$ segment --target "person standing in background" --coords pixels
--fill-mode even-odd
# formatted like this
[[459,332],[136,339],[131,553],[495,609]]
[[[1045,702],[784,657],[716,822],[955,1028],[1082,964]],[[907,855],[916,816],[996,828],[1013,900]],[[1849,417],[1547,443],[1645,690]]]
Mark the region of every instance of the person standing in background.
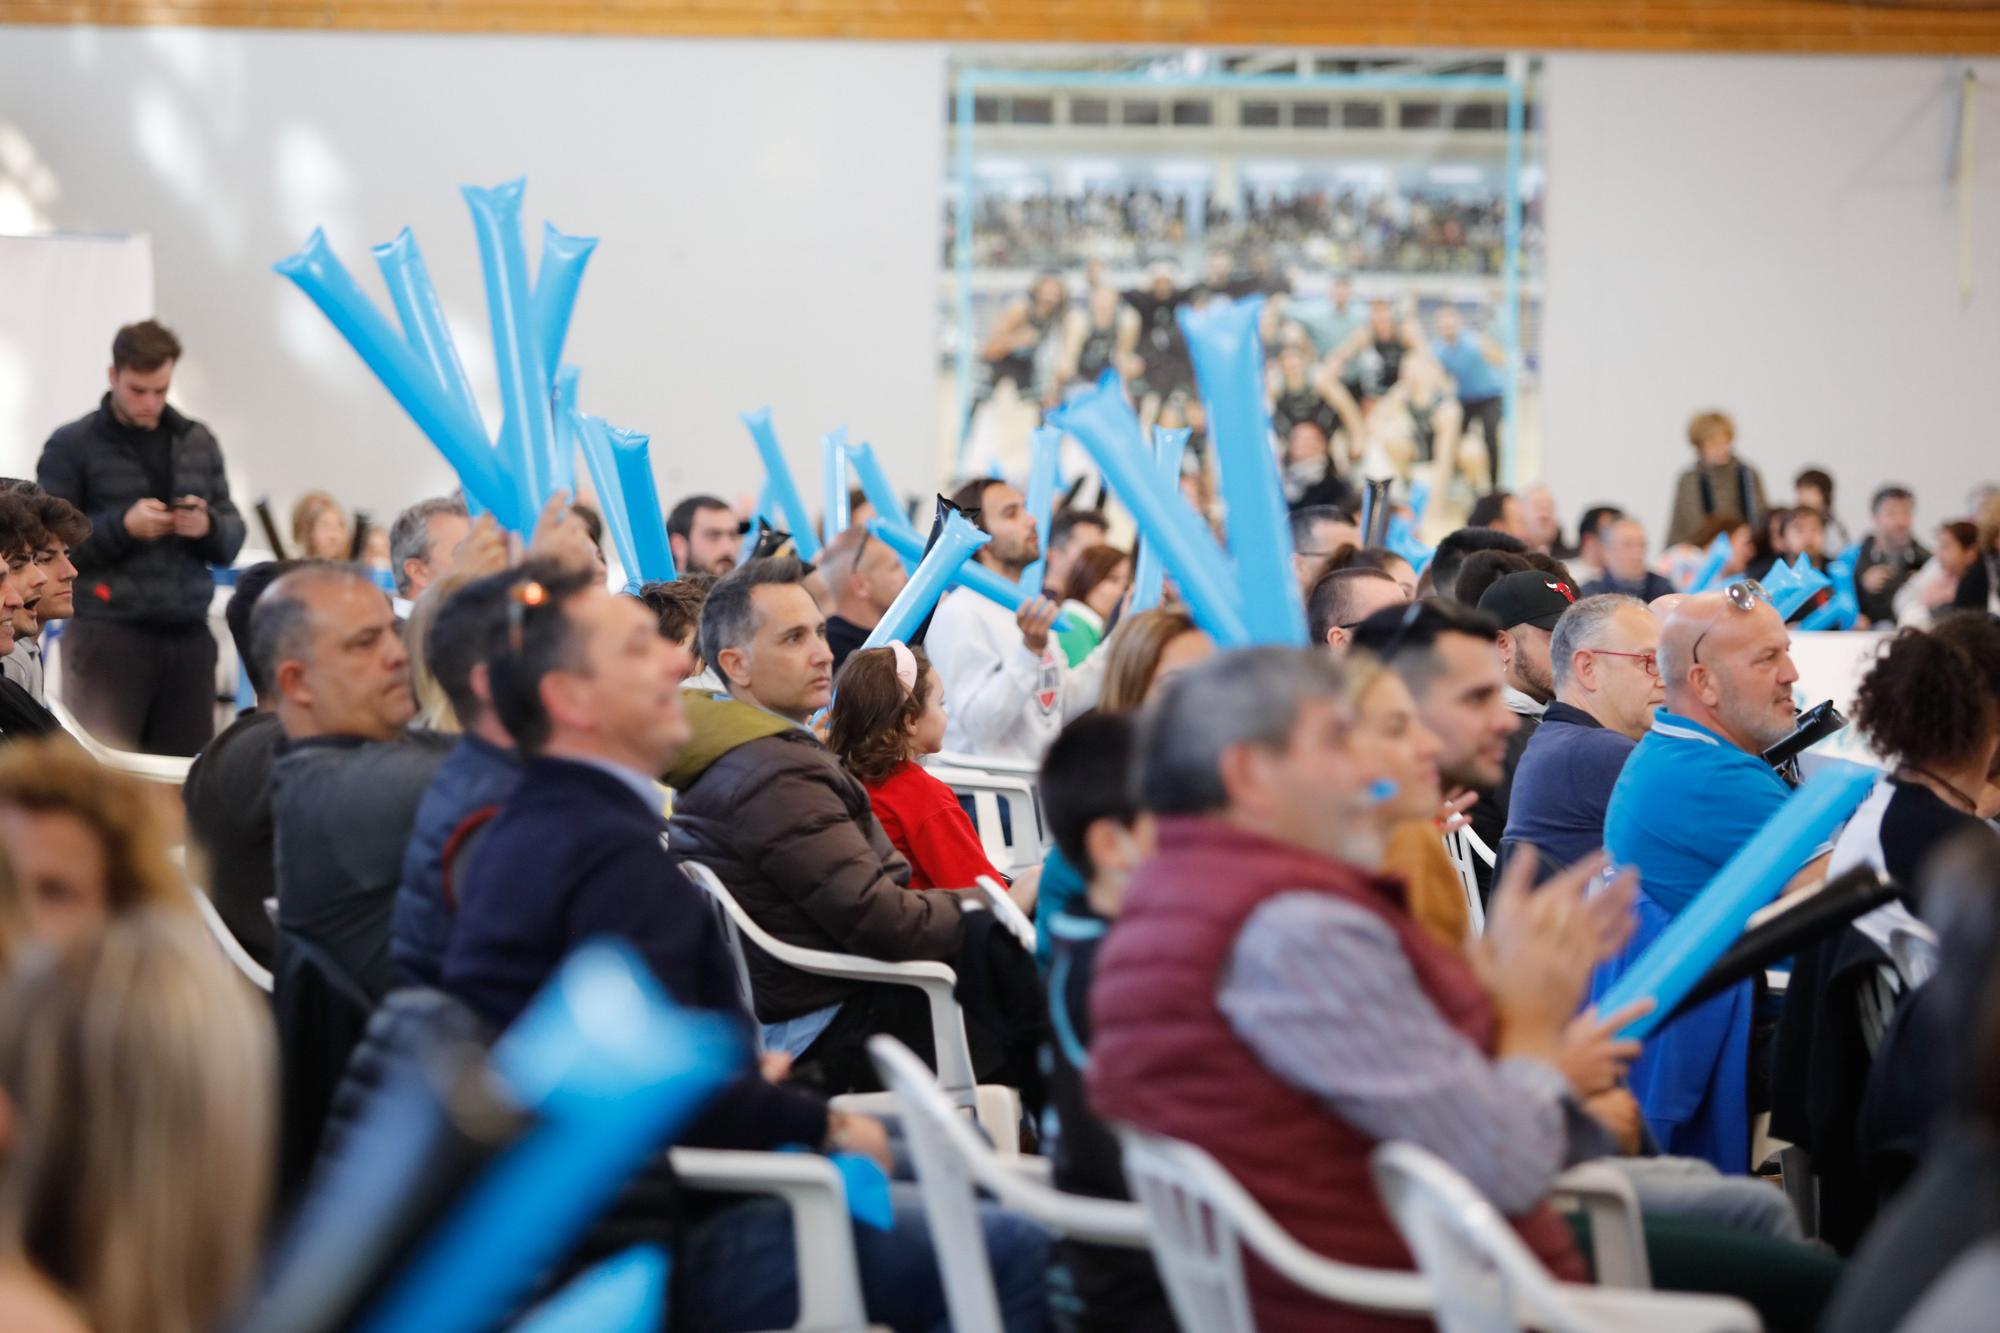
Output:
[[1734,456],[1735,426],[1729,415],[1718,411],[1703,411],[1691,420],[1688,430],[1689,443],[1697,452],[1697,462],[1679,475],[1667,537],[1667,545],[1685,544],[1706,518],[1717,515],[1739,515],[1755,524],[1768,509],[1762,480],[1755,468]]
[[216,645],[206,623],[214,586],[210,566],[231,563],[244,542],[245,525],[230,497],[222,454],[212,432],[165,402],[182,349],[174,335],[154,320],[121,327],[113,342],[109,389],[95,411],[55,431],[45,446],[37,468],[41,486],[85,512],[93,531],[71,554],[79,573],[75,623],[66,632],[63,651],[66,701],[84,727],[109,744],[152,753],[193,756],[214,733]]
[[1454,304],[1445,304],[1436,316],[1432,352],[1453,380],[1467,427],[1477,422],[1486,449],[1488,486],[1495,485],[1498,476],[1500,435],[1504,408],[1506,355],[1504,349],[1487,332],[1467,330],[1461,310]]

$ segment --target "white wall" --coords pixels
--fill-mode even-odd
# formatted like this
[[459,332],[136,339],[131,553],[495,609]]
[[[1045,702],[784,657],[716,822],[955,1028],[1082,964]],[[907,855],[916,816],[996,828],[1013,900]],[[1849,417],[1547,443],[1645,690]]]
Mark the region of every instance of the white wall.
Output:
[[[188,345],[178,399],[217,430],[245,498],[267,491],[281,507],[308,486],[323,485],[385,518],[403,503],[451,484],[445,464],[307,299],[269,269],[319,224],[370,293],[382,292],[367,248],[413,226],[496,432],[497,401],[474,234],[457,186],[528,176],[526,223],[532,265],[544,216],[568,231],[602,237],[581,290],[565,358],[581,365],[583,404],[618,425],[650,432],[666,503],[688,490],[753,491],[762,475],[736,412],[769,403],[808,502],[817,508],[819,434],[841,421],[876,445],[891,473],[911,489],[928,484],[935,426],[935,313],[945,65],[940,48],[915,45],[246,33],[221,30],[76,30],[8,27],[0,41],[0,177],[31,162],[44,222],[60,230],[151,233],[160,315]],[[16,470],[39,449],[40,439],[0,441],[0,467]]]
[[1548,180],[1548,302],[1544,336],[1545,474],[1569,514],[1604,498],[1634,505],[1657,538],[1666,519],[1673,475],[1691,460],[1683,426],[1695,409],[1719,405],[1736,415],[1741,453],[1759,465],[1775,502],[1789,497],[1793,471],[1812,462],[1829,467],[1839,484],[1838,511],[1858,531],[1871,489],[1889,479],[1913,485],[1924,524],[1959,516],[1970,485],[2000,477],[2000,62],[1981,64],[1976,130],[1974,296],[1960,302],[1958,201],[1946,182],[1947,135],[1962,61],[1563,55],[1546,58],[1544,99]]

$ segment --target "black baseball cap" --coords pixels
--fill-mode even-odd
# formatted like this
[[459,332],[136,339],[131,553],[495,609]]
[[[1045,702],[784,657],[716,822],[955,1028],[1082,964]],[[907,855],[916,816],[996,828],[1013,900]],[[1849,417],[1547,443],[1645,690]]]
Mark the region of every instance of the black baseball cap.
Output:
[[1479,598],[1478,609],[1495,617],[1504,631],[1524,624],[1551,630],[1578,595],[1576,588],[1567,581],[1542,570],[1518,570],[1494,582]]

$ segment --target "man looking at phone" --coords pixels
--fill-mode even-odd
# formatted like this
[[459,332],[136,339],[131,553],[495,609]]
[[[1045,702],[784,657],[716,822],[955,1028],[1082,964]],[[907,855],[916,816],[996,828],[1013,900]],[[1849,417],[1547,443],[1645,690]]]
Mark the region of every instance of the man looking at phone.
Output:
[[85,512],[93,530],[70,554],[76,568],[75,617],[61,644],[65,701],[88,732],[112,746],[158,754],[194,755],[214,733],[216,646],[206,621],[213,590],[211,565],[229,565],[244,542],[245,524],[230,498],[222,455],[211,431],[167,404],[166,398],[182,349],[174,335],[154,320],[121,327],[113,342],[108,391],[95,411],[55,431],[37,465],[41,486]]

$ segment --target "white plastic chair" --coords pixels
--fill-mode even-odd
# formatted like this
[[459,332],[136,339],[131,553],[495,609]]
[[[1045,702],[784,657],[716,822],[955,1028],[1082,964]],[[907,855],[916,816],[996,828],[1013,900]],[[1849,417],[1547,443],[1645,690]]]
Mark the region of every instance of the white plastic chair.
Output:
[[[1004,1156],[1018,1155],[1020,1100],[1018,1090],[997,1085],[977,1085],[962,1014],[953,993],[957,976],[947,964],[925,960],[893,962],[784,944],[773,937],[749,916],[711,869],[698,862],[683,860],[680,868],[721,907],[725,938],[735,957],[747,1004],[751,997],[745,937],[777,961],[804,972],[843,979],[909,986],[922,990],[928,1003],[940,1085],[955,1104],[971,1110]],[[890,1094],[859,1094],[833,1098],[838,1109],[878,1114],[896,1104]]]
[[1008,894],[1005,888],[989,876],[979,876],[974,884],[986,905],[1029,954],[1034,955],[1036,944],[1035,928],[1029,917]]
[[1495,853],[1467,825],[1443,835],[1445,847],[1460,880],[1466,899],[1471,932],[1483,935],[1485,924],[1485,909],[1480,893],[1474,858],[1491,870],[1497,862]]
[[869,1053],[883,1081],[898,1100],[942,1274],[951,1326],[958,1333],[1002,1333],[1001,1317],[977,1213],[977,1190],[984,1190],[1003,1206],[1029,1217],[1059,1235],[1087,1242],[1141,1249],[1150,1245],[1144,1212],[1137,1204],[1065,1194],[1027,1176],[1016,1163],[1007,1163],[980,1139],[946,1098],[928,1067],[903,1044],[886,1035],[869,1040]]
[[1630,1291],[1557,1282],[1492,1205],[1470,1183],[1433,1154],[1409,1143],[1386,1143],[1372,1155],[1373,1173],[1383,1200],[1436,1296],[1435,1320],[1443,1333],[1477,1333],[1532,1328],[1552,1333],[1752,1333],[1762,1328],[1753,1309],[1733,1298]]
[[186,757],[153,755],[117,749],[103,743],[86,731],[55,695],[50,694],[45,703],[63,729],[103,766],[146,780],[176,786],[184,785],[193,760]]
[[205,926],[232,965],[248,980],[266,994],[273,990],[273,975],[255,960],[236,939],[220,916],[209,896],[200,888],[191,884],[188,888]]
[[233,966],[250,982],[264,992],[269,993],[273,990],[273,976],[246,951],[223,920],[207,893],[188,876],[186,845],[178,845],[168,849],[167,856],[180,872],[182,880],[187,886],[204,925]]
[[1593,1273],[1598,1286],[1645,1290],[1652,1289],[1640,1204],[1630,1180],[1609,1164],[1587,1162],[1565,1171],[1552,1182],[1548,1197],[1557,1210],[1582,1212],[1591,1223]]
[[[934,759],[926,763],[927,771],[951,788],[958,795],[972,800],[974,821],[989,861],[1009,872],[1039,864],[1045,849],[1034,776],[940,763]],[[1004,804],[1008,817],[1001,816]]]
[[674,1172],[682,1183],[700,1189],[727,1193],[773,1195],[790,1206],[798,1277],[799,1313],[793,1329],[815,1333],[855,1333],[868,1327],[844,1188],[838,1169],[823,1157],[805,1154],[675,1148],[669,1151]]
[[1205,1333],[1255,1333],[1242,1257],[1245,1246],[1286,1279],[1326,1300],[1367,1311],[1426,1316],[1433,1306],[1429,1285],[1420,1274],[1370,1269],[1339,1262],[1312,1252],[1283,1230],[1213,1158],[1194,1145],[1120,1126],[1124,1173],[1136,1199],[1145,1210],[1161,1276],[1180,1327]]

